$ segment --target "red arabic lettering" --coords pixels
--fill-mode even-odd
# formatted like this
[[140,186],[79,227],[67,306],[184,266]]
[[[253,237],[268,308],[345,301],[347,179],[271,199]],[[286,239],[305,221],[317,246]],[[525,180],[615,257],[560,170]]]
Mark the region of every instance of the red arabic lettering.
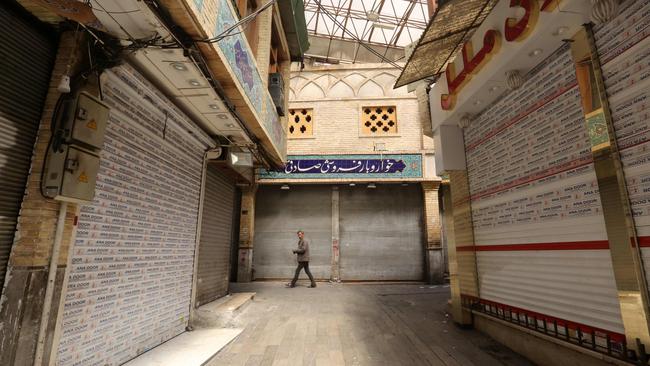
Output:
[[558,7],[561,0],[544,0],[543,4],[541,6],[541,11],[548,12],[550,12],[554,10]]
[[539,7],[536,0],[510,0],[510,7],[519,7],[524,8],[525,13],[519,21],[515,18],[507,18],[505,22],[504,33],[505,39],[510,42],[524,40],[530,33],[535,26],[539,17]]
[[465,83],[470,80],[472,75],[480,70],[480,69],[489,59],[492,54],[498,52],[501,40],[499,32],[495,30],[488,30],[485,34],[483,40],[483,47],[472,57],[472,48],[471,41],[467,42],[463,47],[462,52],[463,70],[456,75],[455,71],[455,67],[453,63],[449,64],[446,71],[446,75],[448,87],[448,94],[441,95],[441,106],[443,110],[450,110],[454,108],[457,94]]

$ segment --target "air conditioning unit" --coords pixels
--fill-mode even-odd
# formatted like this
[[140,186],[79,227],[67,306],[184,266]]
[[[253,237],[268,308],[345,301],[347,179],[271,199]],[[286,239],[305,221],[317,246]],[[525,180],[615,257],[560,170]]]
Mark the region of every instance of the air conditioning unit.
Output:
[[269,76],[269,81],[268,88],[276,108],[278,115],[283,116],[285,115],[284,106],[284,81],[280,73],[270,73]]

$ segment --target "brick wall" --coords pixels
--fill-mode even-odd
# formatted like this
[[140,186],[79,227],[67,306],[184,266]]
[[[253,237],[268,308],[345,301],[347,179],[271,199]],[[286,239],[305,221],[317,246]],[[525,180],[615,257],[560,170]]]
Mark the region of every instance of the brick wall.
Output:
[[[51,135],[50,124],[54,107],[60,95],[56,88],[66,68],[74,40],[71,34],[64,34],[61,39],[43,111],[36,142],[33,153],[31,167],[24,198],[22,204],[15,237],[9,264],[11,266],[20,266],[35,267],[48,265],[54,237],[60,202],[44,198],[40,192],[40,185],[41,173],[48,143]],[[64,238],[69,239],[76,205],[69,205]],[[59,265],[65,265],[67,260],[66,254],[69,241],[64,239]]]
[[441,222],[439,206],[439,182],[426,182],[422,184],[424,200],[424,211],[426,223],[426,248],[439,248],[441,245]]
[[[368,99],[359,100],[332,100],[301,102],[290,102],[290,108],[313,108],[313,138],[305,138],[289,139],[288,144],[288,154],[334,154],[357,153],[374,153],[374,143],[384,143],[389,152],[417,152],[421,150],[421,136],[420,123],[418,119],[418,104],[416,99]],[[380,106],[383,105],[396,106],[398,131],[397,135],[388,137],[375,137],[362,135],[360,125],[361,110],[363,106]]]
[[[308,67],[302,70],[293,70],[291,82],[289,108],[313,108],[313,136],[309,138],[290,138],[288,142],[288,153],[300,155],[305,154],[323,154],[374,153],[374,143],[384,143],[389,153],[406,152],[421,152],[425,141],[422,132],[422,124],[418,101],[414,93],[408,93],[405,88],[392,89],[399,70],[381,65],[370,65],[366,64],[322,67]],[[366,136],[361,134],[360,121],[362,106],[383,106],[396,106],[397,114],[398,133],[393,136]]]

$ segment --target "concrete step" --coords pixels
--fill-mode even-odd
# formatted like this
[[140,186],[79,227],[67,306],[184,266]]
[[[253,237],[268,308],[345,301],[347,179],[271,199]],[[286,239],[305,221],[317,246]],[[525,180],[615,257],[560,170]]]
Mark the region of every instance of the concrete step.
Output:
[[227,327],[229,322],[237,315],[254,299],[255,292],[240,292],[231,294],[200,307],[195,310],[191,323],[191,327],[195,329],[206,328],[210,328]]
[[236,338],[242,331],[242,329],[226,328],[216,329],[198,329],[191,332],[185,332],[178,336],[148,351],[125,364],[125,366],[200,366],[204,365],[224,347]]

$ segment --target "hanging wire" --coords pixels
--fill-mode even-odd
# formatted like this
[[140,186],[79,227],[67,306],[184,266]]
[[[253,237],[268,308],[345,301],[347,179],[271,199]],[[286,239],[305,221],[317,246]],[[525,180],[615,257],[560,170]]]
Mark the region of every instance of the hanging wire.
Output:
[[273,5],[277,0],[271,0],[261,7],[250,14],[249,14],[228,28],[218,35],[214,37],[208,39],[202,40],[195,40],[195,42],[212,43],[218,42],[227,37],[236,35],[241,33],[241,31],[234,33],[230,33],[234,30],[241,26],[245,28],[253,20],[260,14]]
[[368,45],[354,34],[347,29],[321,4],[320,0],[314,0],[314,1],[322,12],[324,14],[333,21],[333,23],[341,28],[344,32],[363,47],[376,56],[381,60],[388,63],[398,69],[402,71],[403,67],[391,60],[386,58],[386,57],[377,51],[373,49],[370,45]]

